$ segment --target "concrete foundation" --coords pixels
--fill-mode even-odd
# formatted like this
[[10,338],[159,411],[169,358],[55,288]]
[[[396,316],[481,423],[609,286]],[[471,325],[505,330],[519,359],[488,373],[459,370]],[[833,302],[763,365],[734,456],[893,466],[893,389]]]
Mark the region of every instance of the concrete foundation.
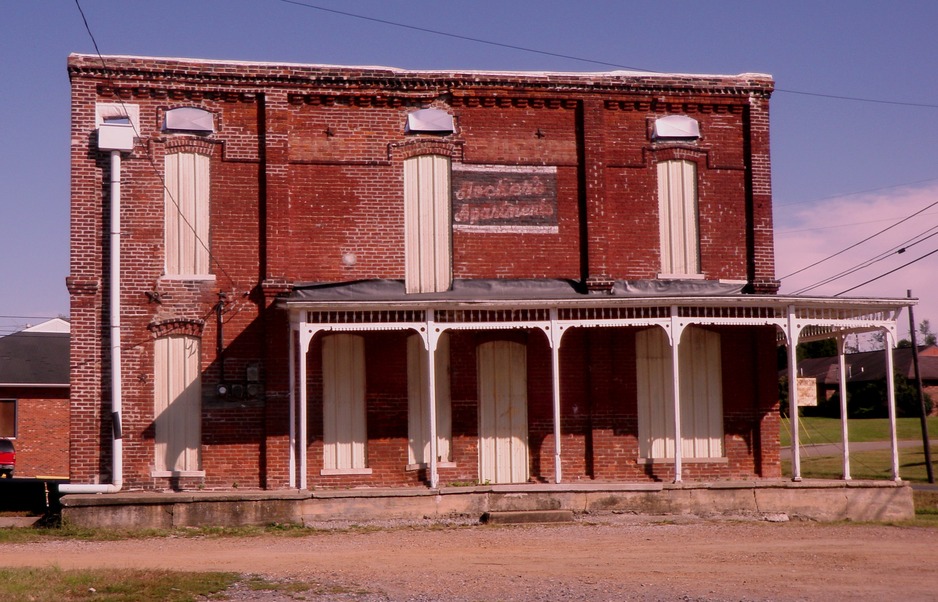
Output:
[[62,496],[61,501],[62,522],[72,526],[118,528],[157,528],[289,524],[336,520],[366,522],[370,520],[389,519],[442,518],[460,516],[480,517],[487,512],[510,512],[564,510],[578,514],[612,512],[651,515],[693,515],[703,517],[749,517],[779,520],[796,519],[826,521],[842,520],[863,521],[903,520],[914,518],[913,492],[907,484],[888,481],[773,481],[659,484],[547,484],[499,485],[429,489],[361,489],[321,491],[151,492]]

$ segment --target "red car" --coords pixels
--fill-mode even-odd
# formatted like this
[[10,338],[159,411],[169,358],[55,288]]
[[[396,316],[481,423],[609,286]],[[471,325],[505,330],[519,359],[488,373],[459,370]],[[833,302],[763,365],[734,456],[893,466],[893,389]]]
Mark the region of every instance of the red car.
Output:
[[9,440],[5,439],[0,439],[0,478],[8,478],[13,476],[15,464],[15,451],[13,443]]

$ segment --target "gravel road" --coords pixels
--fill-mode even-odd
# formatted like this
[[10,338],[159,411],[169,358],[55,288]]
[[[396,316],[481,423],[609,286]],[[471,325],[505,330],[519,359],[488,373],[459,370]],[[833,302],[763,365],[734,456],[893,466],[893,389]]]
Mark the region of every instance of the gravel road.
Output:
[[873,525],[654,518],[619,515],[584,518],[573,524],[494,527],[468,524],[411,523],[339,529],[311,529],[309,535],[220,538],[183,536],[102,542],[62,541],[2,545],[0,566],[57,566],[61,568],[147,568],[192,571],[228,571],[309,585],[309,589],[295,593],[250,591],[245,582],[227,592],[228,600],[282,602],[290,600],[353,601],[508,601],[695,600],[721,601],[866,600],[934,600],[938,594],[938,576],[929,562],[938,546],[938,529]]

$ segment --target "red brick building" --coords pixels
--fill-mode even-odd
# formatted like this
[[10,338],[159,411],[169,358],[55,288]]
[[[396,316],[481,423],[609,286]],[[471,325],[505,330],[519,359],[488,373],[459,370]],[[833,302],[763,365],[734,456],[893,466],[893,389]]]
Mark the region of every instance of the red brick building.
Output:
[[16,453],[15,477],[52,476],[61,477],[69,475],[69,324],[65,319],[55,318],[0,338],[0,438],[12,440]]
[[769,99],[774,83],[766,74],[704,75],[439,72],[73,55],[68,59],[72,90],[72,249],[70,278],[72,333],[72,481],[140,488],[261,488],[436,487],[454,483],[611,482],[773,478],[780,477],[775,351],[778,334],[791,345],[811,323],[822,330],[892,328],[900,301],[779,299],[774,275],[769,153]]

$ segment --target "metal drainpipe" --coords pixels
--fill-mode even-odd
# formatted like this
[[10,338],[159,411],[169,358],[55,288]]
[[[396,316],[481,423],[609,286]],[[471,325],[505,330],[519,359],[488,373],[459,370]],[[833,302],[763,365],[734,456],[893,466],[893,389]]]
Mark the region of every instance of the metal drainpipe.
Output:
[[120,210],[121,190],[120,186],[121,166],[121,150],[111,150],[110,211],[110,332],[112,393],[111,398],[112,420],[112,484],[64,484],[59,486],[60,493],[116,493],[122,489],[123,472],[122,461],[122,434],[121,429],[122,393],[120,331]]

